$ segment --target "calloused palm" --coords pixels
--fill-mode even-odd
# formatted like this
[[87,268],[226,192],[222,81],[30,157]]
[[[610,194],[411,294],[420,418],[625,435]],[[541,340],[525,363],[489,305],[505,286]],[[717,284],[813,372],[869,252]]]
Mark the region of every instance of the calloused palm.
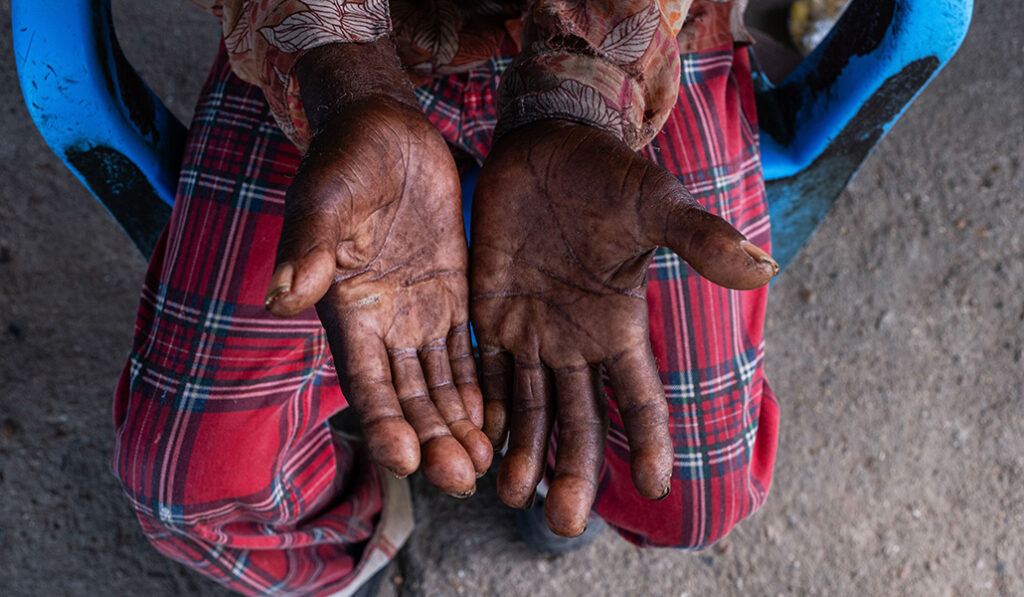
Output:
[[608,374],[630,445],[632,479],[640,494],[655,500],[669,491],[673,450],[669,434],[667,404],[649,343],[646,291],[646,270],[656,246],[669,246],[707,279],[735,289],[763,287],[777,271],[777,265],[724,220],[703,210],[671,174],[636,154],[615,137],[593,127],[548,119],[518,129],[498,140],[478,179],[472,223],[471,312],[481,351],[481,384],[486,402],[484,431],[496,447],[508,440],[508,451],[499,469],[499,495],[509,506],[527,507],[544,470],[547,441],[557,412],[559,442],[554,475],[545,505],[546,522],[558,535],[573,536],[582,533],[596,493],[608,422],[601,370]]
[[481,431],[483,408],[476,377],[468,327],[467,251],[461,216],[459,181],[455,165],[442,138],[417,108],[383,97],[357,102],[323,123],[313,142],[287,195],[285,221],[266,307],[278,316],[293,316],[314,304],[325,328],[344,394],[359,414],[371,457],[400,477],[415,471],[421,462],[427,479],[444,491],[461,496],[472,494],[477,476],[487,470],[492,456],[491,446]]

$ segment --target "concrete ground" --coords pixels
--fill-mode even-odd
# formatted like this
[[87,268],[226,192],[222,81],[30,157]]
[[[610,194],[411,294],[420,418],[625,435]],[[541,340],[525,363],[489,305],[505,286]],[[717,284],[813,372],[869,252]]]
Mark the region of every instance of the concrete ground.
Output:
[[[511,512],[498,503],[491,474],[473,499],[457,503],[416,482],[418,528],[390,572],[385,595],[918,595],[925,596],[1024,595],[1024,232],[1024,149],[1024,36],[1024,10],[1016,0],[985,0],[977,3],[972,30],[958,55],[880,145],[809,244],[772,291],[767,329],[769,374],[783,410],[779,457],[771,494],[764,509],[716,547],[701,553],[638,550],[609,532],[587,550],[560,557],[535,556],[516,541]],[[111,454],[111,393],[130,344],[136,299],[146,264],[110,218],[45,147],[21,103],[10,47],[10,6],[5,0],[0,11],[0,95],[0,584],[3,595],[224,595],[218,586],[158,555],[145,540],[107,467]],[[120,32],[129,56],[183,119],[187,117],[217,43],[217,27],[181,0],[114,1]]]

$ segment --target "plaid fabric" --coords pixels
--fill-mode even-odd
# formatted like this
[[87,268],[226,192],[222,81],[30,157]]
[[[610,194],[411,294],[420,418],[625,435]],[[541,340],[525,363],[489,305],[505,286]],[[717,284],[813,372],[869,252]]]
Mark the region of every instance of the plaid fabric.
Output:
[[[482,65],[468,72],[449,75],[435,79],[428,85],[415,89],[415,94],[428,119],[435,126],[450,145],[470,156],[478,165],[482,164],[491,147],[497,120],[497,88],[501,74],[512,61],[512,56],[500,55],[491,58]],[[502,51],[514,51],[514,47],[504,46]]]
[[[275,125],[260,91],[234,77],[222,50],[201,98],[191,130],[172,219],[153,256],[141,298],[133,348],[115,397],[116,450],[112,464],[149,539],[161,552],[242,593],[321,595],[358,586],[370,569],[393,555],[405,536],[387,531],[389,493],[357,442],[331,432],[326,419],[345,407],[323,330],[312,310],[292,320],[273,319],[261,306],[282,222],[284,194],[301,157]],[[671,407],[676,456],[672,493],[659,503],[645,500],[633,489],[628,470],[629,456],[618,413],[612,408],[612,425],[596,511],[630,540],[641,545],[701,547],[721,537],[763,502],[771,477],[777,429],[777,407],[762,373],[765,290],[733,293],[704,281],[669,252],[661,251],[650,268],[649,297],[652,341]],[[733,223],[758,245],[768,245],[768,226],[757,152],[750,77],[745,50],[724,49],[683,57],[682,91],[672,115],[645,155],[679,175],[698,200]],[[493,127],[493,90],[503,61],[497,60],[417,92],[450,144],[482,159]],[[467,105],[478,111],[467,118]]]
[[324,332],[313,310],[291,320],[274,320],[263,307],[264,289],[270,278],[283,215],[285,193],[301,157],[274,123],[260,89],[242,83],[231,72],[223,48],[198,105],[190,133],[171,220],[153,255],[142,294],[133,348],[117,392],[114,411],[117,440],[113,466],[150,540],[161,552],[242,593],[328,594],[346,586],[370,550],[383,549],[392,557],[398,546],[379,541],[370,545],[382,511],[381,481],[357,443],[332,434],[326,420],[346,405],[337,381]]
[[[753,513],[763,503],[771,481],[778,430],[778,407],[763,372],[763,334],[767,288],[743,292],[729,290],[706,281],[668,250],[658,250],[648,272],[648,300],[652,347],[669,402],[675,458],[671,492],[664,500],[653,502],[641,497],[630,481],[628,444],[614,402],[610,402],[611,428],[595,511],[636,545],[702,548],[723,537],[736,523]],[[727,45],[710,51],[683,55],[680,97],[665,126],[642,154],[676,174],[700,204],[733,224],[754,243],[769,250],[769,226],[758,152],[756,116],[747,51]]]

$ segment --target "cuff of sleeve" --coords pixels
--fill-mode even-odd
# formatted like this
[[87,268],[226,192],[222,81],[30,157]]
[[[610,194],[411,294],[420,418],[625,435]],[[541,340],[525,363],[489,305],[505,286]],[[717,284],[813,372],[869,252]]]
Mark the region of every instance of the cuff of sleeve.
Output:
[[635,150],[649,143],[664,124],[677,98],[680,78],[680,60],[675,35],[678,28],[652,3],[649,8],[622,19],[602,36],[592,31],[587,38],[550,32],[573,29],[572,24],[538,25],[531,32],[527,50],[515,60],[503,76],[499,89],[499,121],[495,132],[497,137],[525,124],[543,119],[556,118],[594,126],[612,133]]
[[521,126],[543,119],[556,118],[593,126],[613,134],[635,150],[649,143],[664,124],[678,93],[679,77],[679,56],[673,51],[656,73],[648,73],[643,77],[632,76],[614,64],[593,56],[561,54],[537,55],[514,62],[503,76],[499,89],[500,108],[495,137],[499,137]]
[[224,41],[238,73],[252,74],[263,91],[275,119],[286,136],[304,152],[310,139],[310,129],[302,104],[298,82],[293,73],[296,63],[311,49],[334,43],[362,43],[375,41],[390,34],[392,29],[388,0],[365,0],[361,2],[330,0],[283,0],[270,10],[257,8],[259,3],[253,3],[252,13],[242,13],[240,21]]

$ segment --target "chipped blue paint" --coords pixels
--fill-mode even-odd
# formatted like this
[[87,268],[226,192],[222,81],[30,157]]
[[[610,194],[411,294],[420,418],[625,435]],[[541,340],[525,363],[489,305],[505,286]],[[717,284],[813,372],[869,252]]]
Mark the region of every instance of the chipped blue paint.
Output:
[[841,192],[873,148],[938,71],[948,62],[964,40],[972,14],[974,0],[855,0],[830,35],[777,87],[766,85],[763,77],[758,80],[758,110],[761,123],[760,148],[772,224],[773,255],[784,269],[815,230]]
[[[973,0],[896,1],[892,0],[855,0],[854,4],[882,6],[888,4],[893,5],[892,18],[881,41],[870,53],[848,56],[848,61],[838,71],[827,89],[816,89],[812,82],[822,70],[836,67],[827,63],[829,45],[838,41],[835,31],[778,86],[794,85],[799,88],[799,107],[792,124],[792,139],[782,140],[773,132],[762,129],[761,144],[762,164],[765,180],[773,180],[793,176],[813,163],[848,124],[858,111],[883,84],[907,65],[922,58],[933,56],[943,65],[952,57],[965,37],[971,17]],[[856,35],[864,30],[862,23],[846,22],[838,25],[837,29]],[[886,132],[908,106],[910,102],[882,126]],[[862,20],[863,16],[852,11],[843,17]]]
[[[48,145],[94,194],[95,176],[90,178],[67,161],[67,152],[84,152],[95,147],[103,147],[130,158],[163,202],[172,205],[184,143],[186,129],[145,86],[124,60],[113,34],[109,0],[12,0],[12,22],[14,49],[21,87],[30,114]],[[96,195],[106,205],[106,198]]]

